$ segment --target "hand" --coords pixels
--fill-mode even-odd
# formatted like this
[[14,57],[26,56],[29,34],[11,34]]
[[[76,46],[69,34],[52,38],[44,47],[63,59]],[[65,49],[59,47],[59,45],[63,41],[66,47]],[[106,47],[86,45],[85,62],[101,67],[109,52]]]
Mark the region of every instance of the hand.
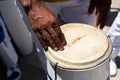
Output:
[[101,28],[102,30],[105,25],[109,11],[110,11],[111,1],[112,0],[90,0],[90,5],[88,9],[88,15],[91,15],[93,12],[95,8],[96,10],[96,16],[94,26],[97,27],[98,27],[99,24],[100,26],[100,30]]
[[53,50],[57,51],[58,50],[62,50],[65,48],[63,47],[66,43],[66,41],[64,36],[61,30],[59,25],[58,24],[56,19],[53,14],[52,14],[50,10],[49,10],[44,6],[38,2],[37,3],[33,3],[30,8],[28,12],[27,11],[28,17],[28,19],[30,23],[33,30],[37,36],[45,50],[49,49],[48,48],[49,45]]

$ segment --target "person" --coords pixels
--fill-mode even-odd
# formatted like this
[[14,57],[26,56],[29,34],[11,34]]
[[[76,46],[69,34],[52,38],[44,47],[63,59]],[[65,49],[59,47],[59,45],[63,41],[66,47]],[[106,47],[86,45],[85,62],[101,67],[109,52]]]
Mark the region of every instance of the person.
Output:
[[[52,14],[51,10],[48,9],[46,4],[47,4],[50,2],[43,2],[45,1],[39,2],[39,0],[19,0],[20,1],[20,2],[24,8],[27,14],[27,16],[33,30],[39,39],[44,49],[47,50],[48,46],[53,47],[51,48],[57,51],[58,50],[63,50],[66,43],[64,35],[61,30],[58,23],[56,18],[58,14],[56,16],[54,12]],[[26,16],[19,5],[15,2],[18,1],[18,0],[3,0],[1,1],[0,2],[0,11],[4,20],[6,27],[9,32],[17,47],[23,55],[31,55],[29,54],[33,52],[34,45],[33,47],[33,42],[31,38],[32,37],[30,32],[28,31],[27,27],[29,27],[30,26],[27,21],[26,19],[25,21]],[[111,0],[90,0],[62,0],[65,2],[61,2],[61,0],[56,0],[52,1],[60,1],[58,2],[54,2],[60,4],[61,3],[65,5],[67,4],[67,5],[69,6],[64,6],[65,8],[69,7],[69,8],[74,7],[72,10],[75,10],[75,8],[76,7],[83,10],[85,17],[81,17],[78,19],[88,23],[87,24],[95,25],[93,26],[98,27],[96,26],[100,25],[101,30],[105,24],[106,18],[110,8]],[[81,6],[79,7],[77,5],[78,2]],[[88,14],[89,16],[86,15],[87,14],[87,10],[88,10]],[[95,17],[95,22],[93,22],[93,20]],[[75,4],[71,5],[72,3],[74,3]],[[93,11],[96,9],[96,12]],[[67,3],[71,3],[70,5]],[[69,15],[69,17],[71,16],[73,18],[71,15]],[[64,5],[59,4],[62,6]],[[55,4],[53,3],[51,3],[51,4]],[[78,13],[74,14],[77,15],[77,14]],[[80,15],[79,12],[78,15]],[[77,10],[80,11],[82,10]],[[70,12],[73,13],[75,12]],[[95,16],[96,13],[96,18]],[[82,20],[85,19],[87,20]],[[47,0],[49,1],[51,0]],[[46,5],[43,5],[44,4]],[[82,6],[84,7],[81,7]],[[41,54],[41,51],[40,52]]]
[[60,15],[61,20],[65,23],[75,22],[84,23],[88,24],[93,25],[96,27],[101,26],[98,28],[102,29],[104,27],[107,17],[110,7],[111,3],[111,0],[101,0],[103,1],[97,0],[40,0],[42,1],[36,0],[19,0],[21,4],[25,10],[27,14],[29,21],[33,30],[36,34],[45,50],[47,50],[48,46],[49,46],[54,50],[62,50],[65,48],[63,47],[66,43],[65,38],[62,32],[61,32],[57,19],[59,13]]
[[[33,42],[30,31],[28,29],[29,25],[27,20],[23,19],[25,18],[25,14],[24,11],[20,5],[18,1],[19,0],[0,0],[0,57],[3,61],[3,62],[7,67],[7,71],[6,73],[8,80],[19,80],[21,77],[21,72],[20,65],[17,63],[19,62],[21,57],[19,56],[21,55],[24,56],[32,55],[34,52],[34,54],[36,53],[34,49],[35,48]],[[17,54],[21,54],[19,55]]]
[[[25,12],[20,4],[18,0],[0,0],[0,13],[2,17],[2,19],[6,28],[6,29],[8,32],[10,36],[10,38],[12,42],[12,44],[16,52],[16,54],[15,54],[11,52],[10,54],[9,48],[11,51],[12,49],[7,47],[8,51],[7,52],[9,53],[10,57],[10,59],[6,58],[3,58],[6,62],[7,60],[9,65],[11,62],[15,62],[15,65],[16,63],[18,67],[16,68],[10,66],[8,69],[7,74],[9,78],[14,77],[15,77],[11,72],[16,73],[16,72],[20,67],[20,72],[21,72],[20,74],[22,73],[21,66],[20,64],[23,63],[37,67],[37,69],[41,70],[41,69],[43,70],[43,66],[46,67],[46,62],[45,64],[46,60],[44,59],[46,59],[43,52],[43,48],[40,43],[39,41],[34,34],[28,21],[27,16]],[[18,75],[14,74],[19,77],[17,77],[18,78],[22,78],[22,76],[20,77],[21,76],[17,74]],[[1,45],[0,48],[0,55],[1,53],[1,52],[3,48],[1,50]],[[9,43],[10,40],[7,40],[6,43]],[[18,58],[17,61],[15,56],[16,56],[17,55]],[[40,79],[45,77],[38,76],[40,77]],[[34,63],[31,63],[31,59],[32,61]],[[43,73],[44,75],[44,71],[41,71]],[[30,76],[27,78],[31,78]],[[4,52],[3,55],[5,55]],[[42,55],[43,58],[41,58]],[[5,62],[4,62],[5,64],[7,63]],[[37,43],[37,47],[36,45]],[[40,56],[40,59],[39,57]]]
[[118,52],[119,54],[120,48],[120,44],[119,46],[120,42],[120,20],[119,22],[120,18],[120,12],[118,12],[118,14],[112,24],[109,30],[108,29],[108,33],[107,33],[110,37],[112,43],[113,49],[111,58],[110,63],[110,76],[115,76],[117,73],[117,66],[115,60],[117,56]]
[[7,79],[10,80],[19,80],[21,76],[21,72],[19,68],[17,63],[18,59],[18,56],[16,52],[14,47],[13,46],[11,39],[6,28],[3,20],[1,16],[1,13],[0,16],[0,58],[5,65],[5,66],[7,70],[6,71]]

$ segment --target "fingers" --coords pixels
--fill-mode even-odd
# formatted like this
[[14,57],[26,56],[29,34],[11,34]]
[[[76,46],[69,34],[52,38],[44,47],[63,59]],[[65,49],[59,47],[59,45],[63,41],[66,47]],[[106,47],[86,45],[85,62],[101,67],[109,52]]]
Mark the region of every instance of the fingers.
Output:
[[99,28],[102,29],[103,29],[106,23],[108,14],[110,10],[111,0],[107,0],[105,1],[97,1],[96,10],[96,14],[95,21],[94,25],[97,26],[99,25]]
[[106,5],[102,6],[102,10],[100,7],[101,11],[100,9],[100,16],[101,18],[99,22],[100,24],[100,29],[103,29],[106,23],[108,16],[108,12],[109,14],[111,4],[111,0],[106,0],[106,2],[104,4]]
[[107,19],[107,14],[103,14],[105,15],[102,15],[100,21],[99,19],[100,29],[103,29],[106,23]]
[[35,33],[38,38],[39,39],[41,44],[45,50],[46,52],[48,50],[48,46],[47,42],[43,39],[42,34],[41,35],[39,31],[36,31]]
[[[64,48],[65,43],[66,45],[66,41],[64,36],[59,26],[57,25],[58,26],[54,25],[54,27],[51,27],[49,24],[49,26],[42,30],[41,31],[43,37],[44,35],[46,42],[47,40],[48,46],[50,46],[53,50],[57,51],[58,50],[63,50]],[[45,43],[45,41],[43,42],[42,40],[41,42]],[[42,44],[45,45],[47,44]]]
[[57,51],[58,50],[58,46],[57,48],[51,36],[46,30],[42,30],[41,33],[42,31],[42,36],[46,38],[44,39],[48,42],[48,46],[50,46],[53,50]]
[[99,14],[96,14],[95,21],[94,22],[94,26],[97,27],[98,27],[99,23]]
[[101,29],[103,29],[105,25],[107,17],[108,16],[104,14],[104,16],[102,13],[98,12],[96,15],[94,25],[96,27],[100,26],[98,27]]
[[61,46],[65,46],[67,43],[64,35],[61,30],[59,25],[56,23],[55,22],[53,26],[61,41]]
[[100,27],[98,28],[103,29],[106,23],[108,14],[108,10],[106,8],[102,7],[97,7],[96,10],[95,25],[96,26],[100,25],[98,26]]
[[88,13],[86,14],[91,15],[92,14],[96,6],[96,5],[95,1],[97,0],[90,0],[90,4],[88,9]]
[[55,45],[57,46],[59,50],[63,50],[65,48],[63,46],[65,45],[62,45],[62,40],[60,38],[59,33],[57,33],[57,31],[52,27],[53,28],[50,27],[48,28],[47,29],[47,30],[50,34],[53,40]]

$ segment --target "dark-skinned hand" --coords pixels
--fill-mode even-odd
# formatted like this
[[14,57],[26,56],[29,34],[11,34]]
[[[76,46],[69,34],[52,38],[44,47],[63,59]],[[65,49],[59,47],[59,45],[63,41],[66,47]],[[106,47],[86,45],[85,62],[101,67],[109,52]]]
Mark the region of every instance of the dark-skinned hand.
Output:
[[[64,48],[65,43],[66,45],[66,41],[64,35],[61,30],[59,25],[58,25],[57,21],[55,17],[50,10],[43,5],[38,2],[37,0],[33,0],[32,5],[31,4],[28,10],[28,6],[27,8],[26,4],[29,4],[27,3],[32,4],[29,2],[24,2],[24,0],[20,0],[21,3],[24,4],[23,7],[27,9],[24,10],[26,10],[28,15],[28,19],[30,23],[33,30],[37,36],[41,43],[44,49],[47,50],[49,45],[53,50],[57,51],[58,50],[63,50]],[[22,3],[23,2],[25,3]]]
[[94,25],[96,27],[100,26],[100,29],[103,29],[105,25],[108,15],[109,11],[110,11],[111,1],[112,0],[90,0],[90,5],[88,9],[88,15],[91,15],[95,9],[96,11],[96,15]]

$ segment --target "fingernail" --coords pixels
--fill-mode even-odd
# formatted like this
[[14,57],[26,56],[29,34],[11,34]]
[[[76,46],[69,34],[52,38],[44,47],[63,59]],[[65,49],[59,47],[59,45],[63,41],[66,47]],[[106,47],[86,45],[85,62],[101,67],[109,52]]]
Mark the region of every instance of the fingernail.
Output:
[[54,47],[53,50],[57,51],[59,49],[56,47]]
[[59,47],[59,49],[60,51],[64,50],[64,47]]

